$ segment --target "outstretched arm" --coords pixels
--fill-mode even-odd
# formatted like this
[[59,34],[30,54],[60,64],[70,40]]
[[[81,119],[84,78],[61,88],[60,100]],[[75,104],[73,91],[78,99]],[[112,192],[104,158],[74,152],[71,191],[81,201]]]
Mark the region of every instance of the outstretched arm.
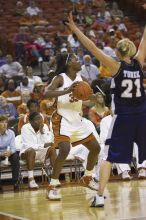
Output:
[[78,82],[73,83],[71,86],[64,90],[60,91],[58,91],[58,88],[62,86],[63,84],[63,80],[62,76],[58,75],[60,76],[55,77],[55,78],[52,82],[50,86],[48,87],[46,92],[45,93],[45,98],[55,97],[56,98],[58,97],[72,92],[74,88],[78,83]]
[[135,56],[136,59],[140,62],[142,66],[144,66],[144,62],[146,58],[146,25],[145,27],[142,39],[139,46],[138,51]]
[[72,17],[72,16],[71,12],[68,18],[68,22],[67,24],[70,29],[74,32],[82,44],[97,58],[100,62],[104,64],[109,71],[114,75],[116,74],[120,66],[120,64],[112,58],[104,53],[103,51],[96,47],[96,46],[90,39],[85,36],[75,24]]

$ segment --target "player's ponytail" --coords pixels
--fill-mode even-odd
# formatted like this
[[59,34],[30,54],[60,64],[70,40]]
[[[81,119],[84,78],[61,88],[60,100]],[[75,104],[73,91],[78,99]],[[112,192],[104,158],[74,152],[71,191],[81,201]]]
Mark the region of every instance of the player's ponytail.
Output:
[[133,42],[128,39],[129,38],[125,38],[121,40],[117,43],[117,47],[116,47],[121,56],[123,57],[127,56],[132,57],[136,54],[136,47]]
[[58,75],[61,73],[66,73],[67,69],[67,64],[68,54],[64,53],[66,54],[61,53],[63,54],[58,54],[56,58],[56,69],[55,74]]

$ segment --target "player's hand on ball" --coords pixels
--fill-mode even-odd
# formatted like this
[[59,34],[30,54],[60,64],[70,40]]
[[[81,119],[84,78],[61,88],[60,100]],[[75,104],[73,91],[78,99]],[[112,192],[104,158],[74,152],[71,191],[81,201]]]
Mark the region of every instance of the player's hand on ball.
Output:
[[75,82],[67,89],[68,93],[72,92],[79,83],[80,82]]

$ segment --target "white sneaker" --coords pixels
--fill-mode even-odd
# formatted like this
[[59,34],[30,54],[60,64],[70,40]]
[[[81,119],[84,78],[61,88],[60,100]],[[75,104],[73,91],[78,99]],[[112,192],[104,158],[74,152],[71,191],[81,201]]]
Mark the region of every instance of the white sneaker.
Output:
[[146,170],[144,169],[140,169],[139,171],[138,178],[141,179],[142,179],[146,178]]
[[36,184],[35,180],[31,180],[29,183],[29,188],[32,189],[38,189],[39,187],[37,183]]
[[47,198],[50,200],[61,200],[61,196],[58,192],[58,191],[55,186],[49,185],[47,193]]
[[128,171],[124,171],[122,174],[122,179],[125,180],[131,180],[133,178],[129,175]]
[[102,196],[100,196],[96,194],[96,195],[93,200],[91,204],[91,207],[103,207],[104,205],[104,197]]

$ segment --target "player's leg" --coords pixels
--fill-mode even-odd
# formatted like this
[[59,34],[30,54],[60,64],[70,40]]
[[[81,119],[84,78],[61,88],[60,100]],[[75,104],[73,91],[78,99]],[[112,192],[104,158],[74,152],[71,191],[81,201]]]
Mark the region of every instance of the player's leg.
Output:
[[70,142],[62,142],[58,144],[59,152],[56,159],[54,163],[52,175],[50,183],[48,187],[48,191],[47,196],[49,200],[59,200],[61,199],[61,195],[58,192],[56,188],[56,185],[57,187],[59,181],[58,180],[61,170],[68,155],[70,150]]
[[98,190],[98,184],[94,181],[92,177],[93,171],[93,169],[97,161],[99,152],[100,151],[100,147],[96,139],[93,139],[85,143],[84,144],[84,145],[89,151],[87,159],[87,164],[86,169],[84,175],[81,179],[81,182],[85,185],[94,190]]
[[136,124],[135,126],[134,116],[130,117],[129,115],[125,115],[121,117],[114,116],[113,119],[110,131],[106,141],[106,145],[109,146],[108,155],[107,159],[105,162],[103,159],[100,172],[99,184],[99,188],[98,193],[94,199],[91,206],[95,207],[99,207],[104,206],[104,197],[103,193],[109,179],[111,171],[112,163],[125,163],[130,164],[132,159],[133,147],[133,141],[135,132]]
[[97,139],[94,139],[88,142],[84,143],[84,145],[89,151],[89,152],[87,160],[87,167],[86,167],[88,171],[92,171],[97,161],[98,156],[100,149],[100,147],[97,141],[95,140]]
[[141,115],[137,116],[137,130],[135,140],[136,143],[138,148],[137,157],[137,163],[139,170],[139,177],[142,178],[146,178],[146,167],[145,169],[146,164],[145,159],[146,161],[146,115],[145,113],[143,114],[139,114]]

